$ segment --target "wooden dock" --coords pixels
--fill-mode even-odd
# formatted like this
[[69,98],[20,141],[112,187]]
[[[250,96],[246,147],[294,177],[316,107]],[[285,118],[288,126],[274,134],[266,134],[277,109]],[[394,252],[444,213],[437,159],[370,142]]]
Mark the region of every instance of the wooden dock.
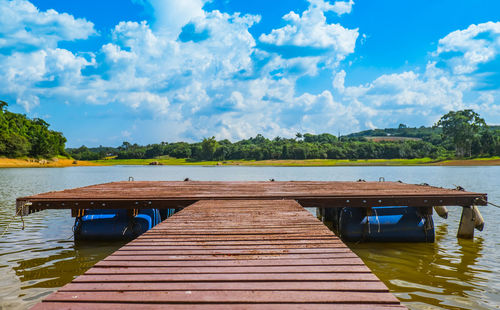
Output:
[[416,185],[397,182],[344,182],[318,181],[242,182],[232,181],[228,182],[198,181],[175,182],[171,181],[123,181],[96,185],[62,191],[45,193],[26,197],[17,198],[17,214],[24,215],[47,209],[122,209],[159,208],[184,208],[197,201],[209,199],[232,200],[261,200],[290,199],[298,201],[303,207],[317,207],[321,208],[344,207],[410,206],[422,207],[487,205],[487,194],[433,187],[426,185]]
[[68,284],[35,305],[34,309],[152,309],[160,308],[179,309],[355,309],[385,309],[404,308],[385,286],[343,242],[303,207],[331,208],[338,207],[358,207],[366,209],[367,215],[371,207],[384,206],[415,206],[424,214],[431,216],[433,206],[463,206],[461,226],[465,236],[472,237],[474,228],[473,206],[487,204],[487,194],[394,182],[201,182],[188,180],[184,182],[115,182],[18,198],[16,213],[21,216],[47,209],[71,209],[73,216],[82,216],[84,209],[129,209],[131,215],[144,208],[173,208],[182,210],[120,249]]
[[32,309],[271,309],[395,309],[404,308],[385,286],[346,245],[315,217],[293,200],[226,199],[222,200],[202,200],[184,209],[120,249],[68,284],[46,298]]

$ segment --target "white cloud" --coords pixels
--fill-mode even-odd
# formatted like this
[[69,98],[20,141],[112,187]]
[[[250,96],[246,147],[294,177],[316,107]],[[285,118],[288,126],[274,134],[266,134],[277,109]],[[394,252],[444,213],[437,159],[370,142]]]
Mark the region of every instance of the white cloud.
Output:
[[341,71],[335,74],[334,77],[332,84],[333,88],[340,92],[341,93],[343,93],[345,89],[344,83],[345,83],[346,72],[343,70],[341,70]]
[[[339,11],[338,7],[344,7],[344,4],[340,5],[337,2],[334,6],[322,0],[311,0],[308,9],[300,15],[292,11],[282,17],[288,24],[281,28],[272,30],[270,34],[262,34],[258,40],[264,43],[281,46],[296,46],[323,49],[327,49],[337,54],[337,59],[341,60],[347,55],[354,52],[356,40],[359,34],[357,29],[349,29],[345,28],[339,24],[328,24],[324,13],[328,11]],[[350,12],[350,5],[348,10],[340,11],[345,13]]]
[[70,89],[79,87],[82,80],[81,70],[85,67],[94,65],[95,61],[92,54],[75,55],[68,50],[57,48],[58,42],[85,39],[96,33],[93,24],[83,19],[76,19],[71,15],[50,10],[42,12],[29,2],[24,0],[0,0],[0,65],[4,74],[0,82],[0,88],[16,96],[16,102],[21,105],[28,111],[39,104],[41,95],[48,95],[56,91],[61,95],[78,93]]
[[202,8],[206,0],[143,0],[148,2],[152,5],[155,18],[155,29],[172,38],[176,38],[181,32],[181,28],[196,18],[203,18],[205,13]]
[[59,41],[71,41],[79,39],[86,39],[90,36],[96,33],[94,29],[94,24],[83,19],[76,19],[71,15],[64,13],[59,13],[54,10],[48,10],[44,12],[40,12],[34,5],[25,0],[0,0],[0,49],[10,48],[18,50],[23,49],[56,48]]
[[67,50],[55,48],[35,51],[30,53],[20,53],[16,52],[10,55],[0,55],[0,64],[4,71],[3,77],[0,81],[0,89],[8,90],[11,93],[15,94],[19,103],[28,111],[39,104],[41,95],[50,95],[56,92],[60,97],[69,96],[77,96],[79,86],[87,87],[81,84],[83,79],[80,71],[87,66],[93,65],[94,59],[90,61],[81,56],[77,56]]
[[349,14],[352,10],[352,6],[354,5],[354,1],[352,0],[348,0],[350,1],[336,1],[332,7],[331,10],[337,13],[339,16],[345,14]]
[[350,13],[352,10],[352,6],[354,5],[354,1],[353,0],[345,1],[336,1],[333,5],[327,0],[308,0],[312,7],[313,6],[325,12],[328,11],[332,11],[336,13],[340,16],[341,15]]
[[[440,40],[438,48],[435,54],[444,58],[443,61],[447,63],[455,74],[465,74],[470,73],[476,70],[479,64],[485,63],[494,59],[500,52],[500,22],[489,22],[476,25],[471,25],[466,29],[452,32]],[[446,58],[446,53],[450,53],[452,55]]]

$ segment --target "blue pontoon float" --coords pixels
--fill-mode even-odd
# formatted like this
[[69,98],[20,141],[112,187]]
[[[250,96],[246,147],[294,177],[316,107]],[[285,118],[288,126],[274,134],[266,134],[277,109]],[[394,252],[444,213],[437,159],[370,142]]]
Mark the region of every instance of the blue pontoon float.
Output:
[[137,214],[131,214],[130,210],[122,209],[115,210],[111,209],[88,209],[84,211],[84,215],[76,217],[74,227],[74,237],[76,241],[104,240],[108,241],[117,240],[130,240],[135,238],[152,228],[168,217],[175,213],[175,209],[145,209],[137,210]]
[[423,208],[402,206],[388,207],[373,207],[369,209],[350,207],[325,209],[325,216],[331,223],[333,228],[342,239],[346,241],[356,242],[361,241],[386,242],[434,242],[435,237],[433,220],[431,214],[426,214]]

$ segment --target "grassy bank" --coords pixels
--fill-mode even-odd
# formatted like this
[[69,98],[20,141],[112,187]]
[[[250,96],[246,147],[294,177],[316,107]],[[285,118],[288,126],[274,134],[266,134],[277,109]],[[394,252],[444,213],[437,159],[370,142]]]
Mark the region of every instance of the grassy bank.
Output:
[[500,165],[500,157],[487,158],[460,160],[438,160],[429,158],[409,159],[380,159],[358,160],[311,159],[309,160],[263,160],[259,161],[253,160],[208,161],[195,161],[188,159],[165,158],[155,159],[114,159],[91,161],[98,165],[149,165],[152,161],[162,165],[192,165],[215,166],[282,166],[286,167],[295,166],[387,166],[421,166],[442,165],[453,166],[496,165]]
[[17,159],[7,158],[0,158],[0,168],[36,168],[59,167],[82,166],[96,166],[97,164],[87,161],[75,161],[74,159],[62,158],[44,159],[22,158]]
[[148,165],[153,162],[162,165],[186,165],[209,166],[274,166],[293,167],[350,166],[495,166],[500,165],[500,157],[492,157],[490,158],[482,158],[458,160],[437,160],[429,158],[411,159],[385,159],[351,160],[318,159],[302,160],[260,160],[262,161],[248,160],[214,161],[194,161],[190,159],[163,158],[155,159],[112,159],[89,161],[76,161],[72,159],[62,158],[55,158],[50,160],[25,158],[21,159],[0,158],[0,168],[43,167],[60,167],[83,166],[102,166],[125,165]]
[[468,159],[460,160],[447,160],[434,163],[434,165],[445,166],[496,166],[500,165],[500,157],[496,156],[497,157],[481,158]]

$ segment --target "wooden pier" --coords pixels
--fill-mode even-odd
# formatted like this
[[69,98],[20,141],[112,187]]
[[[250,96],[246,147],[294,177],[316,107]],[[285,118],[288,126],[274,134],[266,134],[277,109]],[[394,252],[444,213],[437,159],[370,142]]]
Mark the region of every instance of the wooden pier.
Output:
[[46,298],[32,309],[156,309],[168,307],[167,309],[328,309],[387,309],[404,308],[385,286],[344,243],[317,219],[293,200],[204,200],[191,205],[120,249],[68,284]]
[[[385,286],[343,242],[303,207],[331,208],[336,207],[359,207],[368,209],[378,206],[415,206],[432,215],[432,206],[462,206],[466,211],[475,205],[484,205],[488,202],[486,194],[393,182],[175,182],[133,182],[103,184],[18,198],[16,213],[22,216],[46,209],[71,209],[74,216],[82,215],[84,209],[114,209],[173,208],[182,210],[120,249],[68,284],[35,305],[34,309],[154,309],[167,307],[171,309],[341,309],[385,309],[404,308]],[[467,234],[473,225],[467,224]]]
[[426,185],[416,185],[397,182],[334,182],[322,181],[252,182],[242,181],[238,182],[188,181],[183,182],[167,181],[126,181],[101,184],[55,192],[51,192],[25,197],[17,198],[17,214],[24,215],[47,209],[108,209],[173,208],[184,208],[200,200],[212,199],[229,200],[233,199],[246,200],[292,199],[298,201],[303,207],[317,207],[321,208],[344,207],[407,206],[425,207],[442,206],[459,206],[486,205],[487,198],[486,194],[439,188]]

